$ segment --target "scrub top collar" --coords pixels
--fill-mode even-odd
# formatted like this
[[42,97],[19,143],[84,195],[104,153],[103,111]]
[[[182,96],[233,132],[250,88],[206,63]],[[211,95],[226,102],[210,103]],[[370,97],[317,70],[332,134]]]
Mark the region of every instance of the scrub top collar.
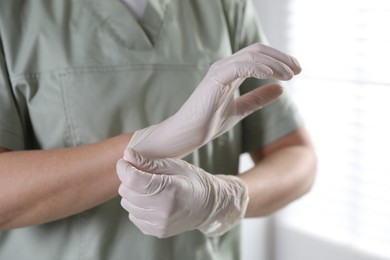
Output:
[[136,19],[126,5],[120,0],[86,0],[91,10],[98,18],[110,35],[115,38],[129,49],[144,50],[152,49],[156,45],[162,25],[166,16],[167,7],[170,0],[149,0],[144,13],[143,17],[138,20]]

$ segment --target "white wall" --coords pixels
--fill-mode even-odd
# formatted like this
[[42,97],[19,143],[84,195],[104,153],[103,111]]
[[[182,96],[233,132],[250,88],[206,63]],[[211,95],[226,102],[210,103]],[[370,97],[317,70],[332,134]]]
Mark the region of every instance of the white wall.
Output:
[[[360,247],[330,239],[337,237],[337,234],[326,237],[307,232],[315,229],[309,229],[305,231],[291,226],[285,222],[291,218],[281,214],[277,214],[278,218],[268,218],[248,220],[244,220],[243,227],[242,254],[243,260],[348,260],[384,260],[383,256],[379,256],[378,252],[364,251]],[[270,45],[288,53],[289,52],[288,43],[293,39],[288,39],[289,35],[285,32],[289,22],[289,5],[292,0],[254,0],[264,31],[268,38]],[[385,71],[388,66],[382,65],[374,67],[377,71],[383,71],[379,69],[384,68],[382,75],[378,74],[378,78],[382,79],[383,75],[387,75]],[[378,22],[378,26],[373,28],[377,28],[379,32],[383,32],[380,28],[385,28],[389,23],[389,19],[384,22]],[[384,47],[381,59],[385,62],[389,52]],[[309,8],[310,0],[298,2],[306,5],[301,8]],[[244,157],[242,168],[250,166]],[[388,3],[387,0],[379,0],[372,4],[374,5],[380,3]],[[377,38],[384,41],[389,39],[381,36]],[[343,2],[345,8],[349,9],[349,6]],[[371,50],[375,53],[379,53],[379,50]],[[389,9],[383,9],[383,13],[387,12]],[[299,211],[300,216],[306,213]],[[309,19],[303,23],[310,23]],[[343,17],[348,17],[342,12]],[[363,51],[361,57],[365,57]],[[349,57],[347,54],[341,57]],[[382,101],[378,103],[385,105]],[[343,53],[346,50],[342,48]],[[356,3],[352,1],[348,3]],[[312,19],[317,18],[313,16]],[[344,31],[340,34],[343,35]]]
[[305,233],[283,224],[277,224],[274,236],[277,242],[275,248],[276,248],[273,259],[282,260],[345,260],[349,259],[358,260],[387,260],[378,256],[370,255],[361,251],[356,248],[353,248],[345,244],[336,243],[332,241],[316,237],[311,234]]

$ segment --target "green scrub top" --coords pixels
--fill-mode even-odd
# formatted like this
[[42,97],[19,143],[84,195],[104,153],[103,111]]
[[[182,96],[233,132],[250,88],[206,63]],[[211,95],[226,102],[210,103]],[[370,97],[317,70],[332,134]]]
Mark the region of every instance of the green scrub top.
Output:
[[[203,78],[212,62],[229,55],[241,48],[255,42],[264,41],[252,3],[244,0],[217,0],[213,1],[191,0],[150,0],[142,19],[137,22],[125,4],[116,0],[2,0],[0,4],[0,146],[13,150],[48,149],[63,147],[72,147],[95,142],[123,133],[146,127],[162,121],[177,111]],[[190,231],[174,237],[159,239],[144,235],[132,224],[116,198],[95,208],[67,218],[50,223],[0,232],[0,259],[17,259],[63,260],[86,259],[175,260],[239,259],[239,225],[219,238],[207,238],[197,231]],[[286,93],[272,104],[250,116],[230,131],[185,158],[213,174],[234,174],[238,172],[239,154],[260,148],[287,134],[300,126],[299,116]],[[252,79],[246,81],[240,89],[242,93],[267,82]]]

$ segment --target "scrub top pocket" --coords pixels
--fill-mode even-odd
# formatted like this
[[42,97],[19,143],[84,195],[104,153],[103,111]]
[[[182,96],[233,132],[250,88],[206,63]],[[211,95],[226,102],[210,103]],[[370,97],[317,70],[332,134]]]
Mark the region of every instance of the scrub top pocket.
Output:
[[158,65],[131,65],[122,67],[111,67],[87,68],[75,71],[67,71],[61,74],[61,91],[67,128],[71,135],[68,141],[75,145],[95,142],[116,135],[146,127],[160,122],[176,112],[191,94],[201,80],[208,68],[195,65],[176,65],[162,67]]

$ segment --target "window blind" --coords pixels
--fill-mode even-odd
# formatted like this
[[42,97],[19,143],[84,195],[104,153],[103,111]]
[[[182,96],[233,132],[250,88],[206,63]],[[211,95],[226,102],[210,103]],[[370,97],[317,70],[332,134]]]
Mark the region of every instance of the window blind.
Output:
[[390,64],[390,0],[330,0],[326,1],[314,0],[288,0],[287,45],[288,51],[298,58],[303,68],[303,73],[291,82],[292,93],[316,145],[319,160],[317,180],[311,192],[300,200],[278,213],[277,221],[289,226],[370,254],[390,259]]

